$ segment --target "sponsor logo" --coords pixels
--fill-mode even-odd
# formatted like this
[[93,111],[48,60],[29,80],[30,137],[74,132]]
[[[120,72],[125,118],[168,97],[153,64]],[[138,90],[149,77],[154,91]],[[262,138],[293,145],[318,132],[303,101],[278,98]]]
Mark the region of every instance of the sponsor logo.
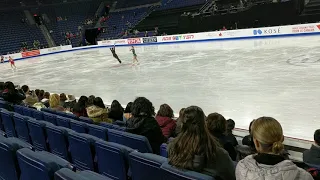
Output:
[[315,32],[316,30],[320,30],[320,25],[315,25],[317,26],[311,25],[302,25],[304,26],[300,26],[292,27],[292,33],[300,33]]
[[128,44],[140,44],[141,43],[141,39],[139,38],[131,38],[127,40],[128,42]]
[[120,40],[116,40],[115,43],[118,44],[126,44],[126,40],[124,39]]
[[22,57],[30,57],[40,55],[40,51],[38,50],[34,50],[30,51],[24,52],[21,53]]
[[157,42],[157,37],[144,37],[146,38],[141,38],[143,39],[143,43],[150,43]]
[[253,30],[253,34],[256,35],[264,35],[279,34],[280,32],[280,27],[278,28],[271,28],[261,29],[257,29]]
[[50,48],[49,47],[48,52],[53,52],[60,51],[62,49],[59,45],[59,47]]
[[187,40],[194,39],[194,35],[181,35],[177,36],[166,36],[162,38],[162,41],[174,41]]

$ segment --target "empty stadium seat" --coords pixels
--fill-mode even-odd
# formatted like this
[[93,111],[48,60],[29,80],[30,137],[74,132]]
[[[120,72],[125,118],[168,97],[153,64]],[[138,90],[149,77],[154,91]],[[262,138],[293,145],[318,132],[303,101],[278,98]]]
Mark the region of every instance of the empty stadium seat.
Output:
[[196,172],[193,171],[183,170],[178,169],[170,165],[166,162],[167,163],[163,163],[161,167],[161,171],[163,179],[168,180],[214,180],[214,178],[210,176]]
[[21,114],[19,115],[24,115],[23,111],[23,107],[19,105],[14,105],[14,110],[15,112]]
[[0,108],[7,109],[8,109],[9,105],[8,102],[1,100],[0,101]]
[[109,129],[113,129],[114,126],[112,125],[114,124],[103,122],[102,123],[98,124]]
[[113,123],[113,124],[117,125],[121,127],[125,126],[126,124],[126,122],[118,120]]
[[100,139],[87,134],[78,133],[74,132],[68,135],[69,147],[71,154],[73,164],[75,165],[77,169],[82,170],[90,170],[95,171],[96,167],[94,161],[95,154],[94,149],[94,142]]
[[55,125],[57,125],[56,116],[56,115],[51,113],[45,112],[43,112],[44,120],[44,121],[49,122]]
[[75,131],[66,128],[53,125],[46,125],[46,130],[48,142],[50,148],[50,152],[58,156],[71,162],[71,158],[70,154],[68,150],[69,145],[68,140],[68,134],[73,132]]
[[0,165],[0,179],[3,180],[18,180],[20,176],[20,169],[18,165],[16,154],[16,151],[22,148],[28,148],[32,149],[32,147],[30,144],[26,143],[23,141],[16,138],[6,138],[2,136],[1,138],[0,136],[0,158],[1,156]]
[[108,142],[101,140],[95,142],[95,147],[97,159],[99,173],[104,175],[112,179],[123,180],[127,180],[128,166],[129,168],[128,161],[128,154],[134,150],[130,148],[116,143]]
[[78,120],[78,117],[76,115],[69,113],[57,111],[56,113],[58,116],[62,116],[67,118],[74,119]]
[[61,169],[55,173],[54,178],[55,176],[55,180],[112,180],[104,176],[91,171],[85,171],[77,172],[77,173],[67,168],[63,168]]
[[20,180],[52,180],[54,176],[54,173],[60,169],[66,167],[70,167],[70,163],[67,161],[57,156],[50,153],[44,151],[36,152],[26,148],[24,148],[17,151],[17,155],[19,166],[20,166],[21,174]]
[[153,152],[148,140],[145,136],[138,135],[126,132],[123,132],[122,134],[123,142],[120,144],[122,144],[143,153],[151,153]]
[[151,180],[149,179],[156,180],[161,180],[161,171],[160,169],[161,165],[167,161],[167,158],[162,157],[154,154],[135,152],[135,151],[129,154],[129,162],[131,170],[131,174],[132,180]]
[[89,124],[93,124],[93,120],[87,117],[81,117],[83,116],[79,117],[79,120],[83,122],[85,122]]
[[85,170],[78,173],[83,177],[87,178],[89,180],[113,180],[107,177],[91,171]]
[[42,108],[41,111],[53,114],[56,114],[56,111],[54,109],[48,108]]
[[108,139],[108,129],[104,127],[92,124],[87,124],[88,130],[88,134],[92,135],[99,138],[107,141]]
[[52,124],[44,121],[40,121],[33,119],[28,119],[28,124],[31,140],[33,145],[36,150],[40,151],[44,150],[45,151],[49,151],[49,149],[46,140],[47,137],[46,136],[45,128],[46,124]]
[[5,131],[8,137],[17,137],[14,124],[12,116],[12,112],[10,112],[4,109],[1,109],[1,117],[4,128]]
[[33,117],[33,109],[26,107],[22,107],[23,113],[23,115],[30,117]]
[[61,116],[57,116],[56,118],[57,122],[57,125],[60,126],[68,128],[70,128],[70,121],[71,119]]
[[123,132],[117,130],[109,129],[108,130],[108,141],[111,142],[117,143],[119,144],[123,144],[123,140],[122,135]]
[[17,113],[14,113],[13,116],[13,118],[15,126],[16,133],[18,138],[24,140],[26,142],[31,143],[31,139],[29,135],[28,122],[29,117],[23,116]]
[[39,111],[35,109],[31,109],[32,115],[32,117],[38,120],[44,120],[43,112]]
[[86,133],[88,132],[88,128],[86,123],[80,121],[74,120],[70,120],[70,125],[71,129],[79,133]]
[[165,143],[163,143],[160,147],[160,156],[165,157],[167,158],[168,156],[167,148],[167,144]]

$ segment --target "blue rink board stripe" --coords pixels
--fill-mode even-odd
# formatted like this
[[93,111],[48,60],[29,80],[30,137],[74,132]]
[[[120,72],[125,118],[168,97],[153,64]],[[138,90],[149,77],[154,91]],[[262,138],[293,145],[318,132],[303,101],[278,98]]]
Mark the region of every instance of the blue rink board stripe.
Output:
[[[227,41],[238,40],[253,39],[257,39],[276,38],[292,37],[301,36],[307,36],[320,35],[320,32],[315,32],[311,33],[307,33],[291,34],[284,34],[265,36],[255,36],[239,37],[227,38],[211,39],[195,40],[183,41],[163,42],[146,43],[138,44],[134,44],[134,46],[143,46],[154,45],[173,44],[185,43],[198,42],[218,41]],[[97,46],[85,47],[77,49],[73,49],[55,52],[45,54],[41,54],[36,56],[21,58],[15,59],[15,61],[25,60],[26,59],[49,55],[62,53],[75,51],[93,49],[102,48],[106,48],[113,47],[113,45],[110,45],[106,46]],[[133,44],[126,44],[124,45],[115,45],[118,46],[122,47],[129,46],[133,46]]]

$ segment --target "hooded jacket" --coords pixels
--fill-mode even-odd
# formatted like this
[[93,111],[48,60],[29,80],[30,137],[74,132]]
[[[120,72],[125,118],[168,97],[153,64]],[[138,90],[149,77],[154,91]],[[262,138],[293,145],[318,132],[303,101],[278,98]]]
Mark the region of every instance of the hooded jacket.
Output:
[[97,106],[94,105],[92,106],[87,107],[87,111],[88,117],[94,121],[96,123],[104,122],[111,123],[112,123],[112,120],[108,119],[107,109],[105,108],[101,108]]
[[172,119],[169,117],[156,116],[156,119],[162,131],[162,134],[167,138],[171,137],[174,133],[176,126],[176,122]]
[[[238,163],[236,169],[236,179],[239,180],[313,180],[313,177],[306,171],[296,166],[292,161],[288,160],[283,160],[274,165],[270,165],[259,163],[255,158],[256,155],[249,155]],[[270,155],[266,155],[269,160],[266,161],[270,161],[271,157],[273,156],[277,156],[272,154],[270,159]]]
[[14,92],[10,93],[8,89],[5,89],[2,93],[2,97],[4,100],[14,104],[21,104],[22,102],[26,97],[24,93],[22,92],[24,91],[19,90],[19,91],[15,89]]

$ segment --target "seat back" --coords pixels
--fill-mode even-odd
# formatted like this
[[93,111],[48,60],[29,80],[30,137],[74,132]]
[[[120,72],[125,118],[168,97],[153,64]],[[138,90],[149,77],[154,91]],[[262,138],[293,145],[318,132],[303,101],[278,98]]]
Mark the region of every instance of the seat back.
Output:
[[0,113],[1,113],[1,117],[4,128],[5,131],[8,137],[17,137],[14,124],[12,116],[12,113],[4,109],[2,109]]
[[69,145],[68,138],[68,134],[73,132],[75,131],[66,128],[53,125],[46,125],[46,130],[48,141],[48,143],[50,148],[50,152],[60,157],[69,161],[71,161],[71,157],[69,152],[68,149]]
[[70,125],[71,129],[79,133],[86,133],[88,132],[88,128],[86,123],[76,120],[70,120]]
[[57,115],[56,114],[57,111],[53,110],[55,109],[47,108],[42,108],[41,111],[53,114]]
[[57,122],[57,126],[60,126],[65,127],[70,129],[70,119],[62,116],[57,116],[56,118]]
[[98,125],[100,125],[109,129],[114,129],[114,128],[113,124],[108,123],[104,122],[103,122]]
[[99,139],[95,137],[87,134],[78,133],[74,132],[68,135],[69,147],[71,154],[73,164],[75,165],[77,169],[82,170],[92,170],[92,171],[96,170],[94,163],[94,159],[95,155],[94,146],[95,141]]
[[55,125],[57,125],[56,115],[51,113],[45,112],[43,112],[44,120],[44,121],[49,122]]
[[16,155],[16,151],[22,148],[31,148],[33,147],[29,144],[24,142],[23,141],[16,138],[6,138],[2,136],[0,138],[0,158],[1,156],[0,165],[0,179],[5,180],[18,180],[20,176],[20,168],[18,164]]
[[167,158],[168,156],[167,148],[167,144],[165,143],[163,143],[160,147],[160,156],[165,157]]
[[54,178],[55,176],[55,180],[112,180],[104,176],[91,171],[86,170],[84,171],[77,172],[77,173],[67,168],[63,168],[61,169],[55,173]]
[[83,116],[79,117],[79,120],[86,123],[91,124],[93,124],[93,120],[87,117],[81,117]]
[[24,115],[23,111],[23,107],[19,105],[14,105],[14,112],[15,112],[21,115]]
[[9,108],[9,106],[8,102],[1,100],[0,101],[0,108],[7,109]]
[[123,144],[123,140],[122,135],[123,132],[121,131],[110,129],[108,129],[108,141],[111,142],[117,143],[119,144]]
[[129,154],[129,162],[131,170],[132,176],[132,180],[151,180],[149,179],[156,180],[161,180],[161,168],[160,170],[161,165],[167,161],[167,158],[162,157],[154,154],[145,153],[141,153],[135,151]]
[[130,148],[116,143],[108,142],[101,140],[97,141],[96,140],[95,147],[96,152],[98,167],[99,173],[104,175],[112,179],[117,180],[127,180],[127,174],[129,165],[128,164],[128,154],[134,150]]
[[123,132],[122,135],[123,141],[123,145],[125,145],[133,149],[135,149],[139,151],[139,152],[146,153],[151,153],[153,152],[150,144],[149,143],[148,139],[144,136],[134,134],[126,132]]
[[92,135],[101,139],[108,141],[108,129],[104,127],[92,124],[87,124],[88,130],[88,134]]
[[33,109],[26,107],[22,107],[23,111],[23,115],[30,117],[33,117],[32,111]]
[[38,120],[44,120],[43,112],[41,111],[39,111],[35,109],[31,109],[32,113],[32,117]]
[[121,127],[125,126],[126,124],[126,122],[118,120],[113,123],[113,124],[117,125]]
[[87,178],[89,180],[89,179],[92,180],[113,180],[107,177],[91,171],[85,170],[83,172],[82,170],[79,174],[83,177]]
[[162,164],[161,168],[161,172],[163,179],[170,180],[214,180],[214,178],[210,176],[196,172],[193,171],[183,170],[178,169],[170,165],[166,162]]
[[39,152],[35,152],[29,149],[25,148],[24,148],[17,151],[17,155],[18,161],[21,171],[21,173],[20,180],[34,180],[38,179],[45,180],[52,180],[55,172],[64,167],[68,167],[69,164],[70,163],[60,158],[59,157],[44,151]]
[[33,145],[36,150],[40,151],[45,150],[43,151],[47,151],[49,150],[47,145],[46,138],[47,138],[46,135],[45,129],[46,123],[43,121],[39,121],[34,119],[30,119],[29,117],[28,122],[29,132],[31,139]]
[[29,135],[28,122],[29,117],[23,116],[17,113],[14,113],[13,116],[13,118],[15,126],[16,133],[18,138],[24,140],[26,142],[31,143],[31,139]]
[[69,113],[64,112],[56,111],[56,114],[59,116],[65,117],[71,119],[78,120],[78,117],[76,115]]

